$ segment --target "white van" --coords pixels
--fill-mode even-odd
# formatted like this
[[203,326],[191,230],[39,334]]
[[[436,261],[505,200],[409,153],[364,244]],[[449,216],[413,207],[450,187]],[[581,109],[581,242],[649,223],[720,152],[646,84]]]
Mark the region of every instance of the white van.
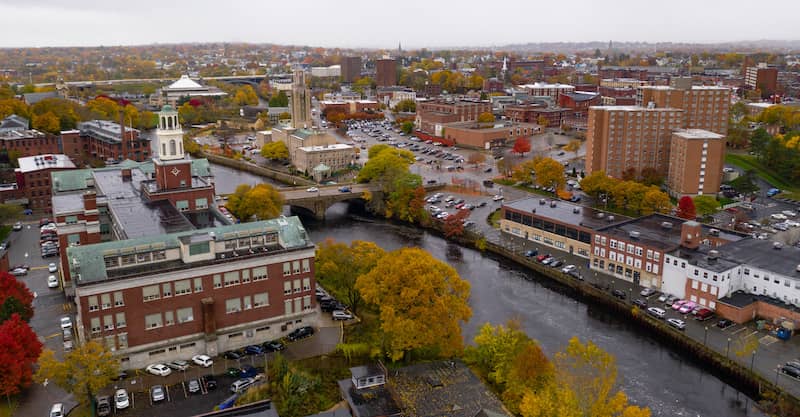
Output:
[[236,393],[242,392],[252,385],[256,380],[253,378],[243,378],[245,379],[240,379],[236,381],[231,385],[230,390],[231,392]]
[[62,403],[57,403],[52,405],[50,412],[49,417],[64,417],[64,408]]
[[649,314],[660,319],[662,319],[665,317],[666,311],[663,309],[656,307],[649,307],[647,310]]

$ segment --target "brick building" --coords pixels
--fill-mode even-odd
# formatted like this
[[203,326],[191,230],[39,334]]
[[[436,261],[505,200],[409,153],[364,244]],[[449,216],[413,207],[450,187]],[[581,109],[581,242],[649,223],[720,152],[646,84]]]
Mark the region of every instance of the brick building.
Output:
[[19,167],[15,169],[16,187],[13,193],[2,192],[4,201],[12,202],[23,205],[32,210],[49,215],[51,211],[51,172],[75,169],[75,166],[67,156],[59,154],[45,154],[37,156],[22,157],[18,159]]
[[536,82],[532,84],[526,84],[518,86],[518,88],[524,91],[531,96],[538,97],[550,97],[555,102],[557,102],[560,94],[567,93],[571,93],[575,91],[575,86],[564,84],[556,84]]
[[416,128],[424,132],[438,136],[442,136],[441,131],[444,124],[448,123],[457,122],[476,121],[479,115],[486,112],[491,113],[492,109],[490,101],[474,100],[435,100],[432,101],[417,102],[417,112],[415,120]]
[[392,86],[397,85],[397,63],[396,59],[386,58],[376,60],[375,64],[376,68],[376,86],[381,87]]
[[62,141],[70,143],[70,152],[76,152],[79,146],[88,155],[105,161],[110,160],[121,161],[127,159],[140,162],[150,159],[150,140],[146,138],[140,138],[138,130],[122,126],[118,123],[102,120],[94,120],[86,122],[79,123],[77,131],[62,132]]
[[504,92],[504,85],[503,81],[497,78],[493,77],[484,80],[482,88],[485,92],[489,93]]
[[696,129],[687,129],[673,132],[670,144],[670,161],[666,181],[667,187],[672,196],[679,198],[685,195],[692,196],[706,194],[713,196],[719,191],[722,179],[722,170],[724,166],[725,152],[725,140],[724,136],[708,131]]
[[773,67],[769,68],[766,64],[762,63],[754,67],[747,67],[745,74],[745,87],[751,91],[760,90],[762,98],[767,98],[776,93],[778,86],[778,69]]
[[159,154],[151,164],[125,163],[111,168],[59,172],[52,175],[54,212],[62,255],[61,269],[67,294],[74,296],[77,314],[75,329],[79,340],[96,340],[110,348],[119,358],[123,368],[141,368],[148,364],[203,354],[214,356],[223,351],[278,338],[296,326],[314,323],[314,246],[297,217],[233,224],[214,206],[214,185],[208,178],[207,161],[186,160],[177,139],[182,137],[175,110],[165,109],[159,115],[158,144]]
[[360,78],[362,65],[361,61],[361,57],[357,56],[345,56],[341,58],[341,78],[344,83],[353,83]]
[[0,121],[0,153],[12,154],[16,153],[20,157],[34,156],[46,154],[56,154],[60,153],[60,145],[58,136],[47,134],[33,129],[29,129],[29,121],[22,117],[15,115],[11,115]]
[[601,105],[602,104],[600,95],[596,93],[578,92],[574,92],[572,93],[561,93],[558,98],[558,105],[562,108],[569,109],[571,112],[571,117],[585,118],[588,112],[588,108],[591,106]]
[[683,110],[671,108],[647,108],[635,106],[596,106],[590,108],[588,120],[585,170],[587,174],[597,171],[605,171],[608,176],[621,179],[626,170],[633,168],[638,174],[644,168],[654,168],[664,173],[668,172],[670,160],[670,143],[672,132],[682,127]]
[[542,116],[547,122],[547,127],[557,127],[562,125],[569,117],[570,113],[570,109],[548,107],[538,104],[524,104],[522,105],[507,105],[504,109],[504,114],[510,121],[521,123],[539,123]]
[[489,149],[506,145],[513,142],[516,138],[523,137],[528,137],[541,132],[541,128],[537,124],[508,122],[480,124],[476,122],[456,122],[446,124],[444,128],[444,138],[456,145],[484,149]]
[[684,109],[682,127],[688,129],[705,129],[723,135],[727,135],[727,129],[730,105],[730,89],[725,87],[707,86],[697,86],[673,84],[675,86],[648,86],[640,88],[640,95],[637,99],[637,104],[647,107]]

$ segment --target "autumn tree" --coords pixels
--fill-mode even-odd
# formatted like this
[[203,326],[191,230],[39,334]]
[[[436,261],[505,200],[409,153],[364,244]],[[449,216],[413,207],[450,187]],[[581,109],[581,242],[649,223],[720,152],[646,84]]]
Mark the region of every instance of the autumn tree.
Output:
[[581,189],[587,194],[596,199],[600,194],[604,194],[609,192],[613,186],[614,180],[608,177],[604,171],[595,171],[583,178],[580,182]]
[[27,322],[32,318],[34,311],[32,305],[33,299],[33,295],[26,285],[15,277],[7,272],[0,272],[0,322],[7,320],[16,314],[23,320]]
[[380,259],[385,255],[385,251],[372,242],[356,240],[349,245],[328,239],[317,246],[315,264],[316,276],[320,283],[335,295],[337,299],[343,300],[355,315],[362,301],[361,293],[356,289],[356,283],[358,278],[372,270]]
[[0,119],[3,119],[11,115],[15,114],[22,117],[30,118],[30,110],[24,101],[12,98],[7,98],[5,99],[0,99]]
[[522,183],[530,183],[535,172],[536,159],[526,161],[514,166],[511,176],[515,181]]
[[403,132],[408,135],[412,133],[414,129],[414,123],[410,121],[407,121],[402,123],[401,128],[402,132]]
[[42,344],[27,322],[17,314],[13,314],[0,325],[0,394],[10,397],[19,393],[21,389],[30,385],[32,381],[33,367],[41,353]]
[[575,139],[577,140],[572,140],[565,145],[562,149],[566,152],[573,152],[575,157],[577,157],[578,152],[580,149],[582,145],[582,141]]
[[526,153],[531,151],[531,145],[530,141],[526,138],[522,137],[518,137],[515,141],[513,147],[513,152],[517,153],[521,156]]
[[261,154],[264,158],[274,160],[289,159],[289,152],[287,147],[285,143],[281,141],[274,141],[264,145],[261,150]]
[[717,200],[713,197],[709,195],[698,195],[693,198],[693,202],[698,214],[702,216],[707,216],[713,214],[719,208],[719,204]]
[[397,103],[395,107],[395,111],[399,112],[403,112],[412,113],[416,112],[416,101],[409,99],[404,99],[406,100],[401,100]]
[[356,287],[361,293],[365,301],[375,306],[379,312],[380,326],[384,348],[391,360],[398,361],[415,349],[424,348],[445,358],[459,353],[463,345],[460,326],[471,317],[471,310],[468,304],[470,285],[458,275],[454,268],[436,259],[427,252],[419,248],[401,248],[382,257],[371,271],[357,279]]
[[56,134],[60,133],[61,129],[60,119],[52,112],[47,112],[40,115],[34,114],[32,118],[31,124],[34,129],[49,133]]
[[668,195],[655,186],[650,186],[644,194],[641,203],[641,207],[639,211],[643,214],[650,214],[654,212],[663,213],[669,212],[672,206]]
[[33,378],[40,383],[46,380],[53,382],[66,391],[74,395],[77,401],[83,404],[90,404],[94,396],[103,388],[109,385],[119,372],[119,364],[112,354],[104,345],[93,340],[90,340],[65,354],[63,361],[59,361],[52,350],[46,349],[42,352],[38,362],[39,368]]
[[684,196],[679,200],[676,215],[681,218],[690,220],[694,220],[696,217],[696,211],[694,203],[690,196]]
[[249,221],[253,219],[260,220],[272,219],[280,215],[283,209],[284,198],[272,185],[262,183],[252,187],[247,184],[240,184],[236,189],[234,193],[230,195],[228,199],[227,208],[242,221]]
[[455,237],[459,237],[463,235],[464,231],[464,223],[468,218],[470,214],[470,210],[466,209],[460,209],[455,214],[451,215],[444,220],[443,227],[444,233],[446,238]]
[[234,103],[239,106],[250,105],[258,105],[258,97],[254,89],[249,85],[245,85],[236,89],[235,94],[233,98]]
[[651,167],[646,167],[641,170],[639,174],[639,182],[649,186],[650,185],[656,185],[658,186],[662,184],[664,180],[664,176],[662,172],[655,168]]
[[479,113],[477,120],[478,123],[492,123],[496,120],[493,114],[489,112],[484,112],[480,114]]
[[563,189],[566,183],[563,164],[551,158],[536,158],[534,161],[535,178],[538,185],[545,187],[553,187],[557,190]]
[[481,163],[485,162],[486,158],[484,154],[479,152],[473,152],[468,156],[467,161],[468,163],[473,165],[477,168]]
[[[18,218],[22,215],[22,206],[15,204],[6,204],[0,203],[0,224],[6,224]],[[9,152],[9,158],[11,158],[11,152]]]

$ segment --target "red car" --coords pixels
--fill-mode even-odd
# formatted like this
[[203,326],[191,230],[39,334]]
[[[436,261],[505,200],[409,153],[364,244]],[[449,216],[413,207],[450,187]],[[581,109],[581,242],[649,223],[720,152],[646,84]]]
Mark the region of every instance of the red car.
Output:
[[542,262],[546,259],[551,257],[551,255],[549,254],[542,254],[544,255],[540,255],[536,258],[538,262]]

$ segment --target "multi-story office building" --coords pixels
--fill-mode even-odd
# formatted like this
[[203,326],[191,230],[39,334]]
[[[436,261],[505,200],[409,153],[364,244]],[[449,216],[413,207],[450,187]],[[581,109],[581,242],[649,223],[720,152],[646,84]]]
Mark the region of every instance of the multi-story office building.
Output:
[[634,168],[638,174],[643,168],[654,168],[664,173],[668,173],[671,133],[682,126],[683,110],[671,108],[647,108],[635,106],[596,106],[589,109],[586,149],[586,174],[601,170],[613,178],[621,178],[626,170]]
[[442,136],[441,131],[444,124],[448,123],[457,122],[476,121],[479,115],[483,113],[492,113],[492,107],[490,101],[474,100],[435,100],[433,101],[422,101],[417,103],[415,123],[416,127],[424,132],[438,136]]
[[688,129],[702,129],[723,135],[727,135],[727,130],[730,105],[730,89],[725,87],[707,86],[692,86],[685,83],[679,83],[672,86],[645,86],[640,89],[640,95],[637,99],[637,104],[650,108],[673,108],[683,110],[683,121],[681,127]]
[[[79,152],[91,157],[100,159],[104,161],[121,161],[127,159],[139,162],[144,161],[150,158],[150,148],[151,144],[148,138],[141,137],[138,130],[114,122],[103,120],[94,120],[78,124],[78,130],[61,132],[62,141],[74,144],[71,148],[80,147],[72,152]],[[65,148],[66,155],[72,155],[67,153]]]
[[560,94],[572,93],[576,90],[574,86],[565,84],[556,84],[536,82],[532,84],[519,85],[518,88],[527,92],[530,96],[539,97],[545,96],[551,98],[553,102],[557,102]]
[[0,151],[12,155],[16,154],[17,157],[37,156],[45,154],[55,154],[60,153],[59,139],[57,135],[46,134],[33,129],[29,129],[29,121],[22,117],[15,115],[10,115],[0,122]]
[[670,160],[666,182],[670,193],[677,198],[686,195],[714,194],[719,191],[722,179],[722,170],[724,166],[725,150],[725,140],[724,136],[704,130],[694,129],[687,129],[673,132],[670,144]]
[[381,87],[392,86],[397,85],[397,60],[390,58],[376,59],[376,86]]
[[294,327],[314,323],[314,246],[298,219],[294,217],[247,223],[233,224],[214,207],[214,187],[201,166],[185,158],[178,141],[182,137],[175,110],[166,109],[159,114],[158,144],[159,154],[149,168],[142,164],[124,164],[113,168],[53,172],[53,208],[60,242],[65,290],[75,300],[77,316],[75,329],[79,340],[97,340],[115,352],[124,368],[140,368],[150,363],[161,362],[203,353],[213,356],[223,351],[278,338]]
[[344,83],[352,83],[359,79],[361,75],[361,66],[362,68],[361,58],[358,56],[346,56],[341,58],[341,78]]
[[745,74],[745,87],[750,90],[760,90],[761,96],[765,98],[768,97],[776,92],[778,84],[778,72],[777,68],[769,68],[765,63],[761,63],[754,67],[747,67]]
[[355,163],[357,159],[354,146],[336,143],[332,144],[319,146],[304,146],[297,149],[296,157],[293,161],[295,166],[298,171],[307,173],[313,176],[315,180],[319,181],[333,173],[348,167]]
[[49,215],[51,210],[51,172],[63,170],[68,170],[75,169],[75,166],[71,160],[64,155],[58,154],[44,154],[46,155],[25,157],[17,159],[20,167],[15,169],[15,173],[18,197],[20,199],[17,203],[24,204],[30,209]]

